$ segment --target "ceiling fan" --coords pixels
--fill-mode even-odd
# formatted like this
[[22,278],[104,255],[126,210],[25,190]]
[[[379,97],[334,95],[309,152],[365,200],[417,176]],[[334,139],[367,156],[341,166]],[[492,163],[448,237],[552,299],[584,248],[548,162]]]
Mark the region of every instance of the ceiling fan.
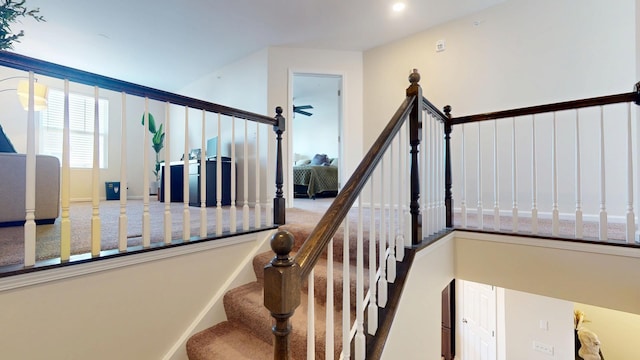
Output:
[[314,109],[312,105],[305,105],[297,106],[293,105],[293,109],[294,113],[298,113],[306,116],[310,116],[313,114],[304,110],[310,109]]

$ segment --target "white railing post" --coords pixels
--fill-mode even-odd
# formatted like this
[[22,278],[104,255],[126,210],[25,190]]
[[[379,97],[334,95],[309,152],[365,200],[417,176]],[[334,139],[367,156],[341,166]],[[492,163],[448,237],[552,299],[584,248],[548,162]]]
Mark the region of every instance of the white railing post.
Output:
[[632,245],[635,241],[635,233],[636,229],[633,202],[633,154],[632,131],[632,126],[631,103],[628,104],[627,129],[627,174],[628,178],[627,180],[628,190],[627,192],[628,200],[626,216],[626,242]]
[[222,185],[223,178],[222,174],[223,170],[222,168],[221,147],[222,139],[221,116],[218,112],[217,121],[217,130],[218,140],[216,144],[216,211],[216,235],[220,236],[223,232],[223,221],[222,198]]
[[580,137],[579,116],[579,112],[576,108],[575,115],[575,133],[576,131],[575,140],[575,195],[576,199],[575,222],[575,238],[581,239],[583,236],[583,216],[582,207],[581,184],[581,172]]
[[99,256],[101,249],[101,221],[99,213],[99,206],[100,202],[99,195],[99,180],[100,166],[99,131],[99,88],[94,85],[94,103],[93,156],[92,179],[92,205],[91,228],[92,235],[91,238],[91,252],[93,257]]
[[208,232],[206,203],[207,193],[207,161],[205,149],[206,149],[206,114],[205,110],[202,110],[201,129],[201,144],[200,159],[196,159],[200,164],[199,168],[200,204],[200,237],[206,237]]
[[[315,270],[311,269],[309,273],[307,282],[308,282],[307,310],[307,360],[314,360],[316,351],[315,350],[315,282]],[[327,279],[328,282],[331,279]]]
[[120,207],[118,241],[120,252],[125,252],[128,246],[127,239],[128,220],[126,211],[127,201],[127,174],[127,129],[126,109],[127,111],[126,102],[126,94],[122,91],[121,96],[122,107],[121,110],[121,133],[120,150],[121,154],[120,161],[120,187],[119,191]]
[[243,191],[244,195],[243,214],[243,230],[249,230],[250,226],[249,221],[249,209],[248,200],[249,182],[248,163],[249,158],[248,141],[248,120],[244,119],[244,131],[243,154]]
[[608,226],[607,221],[606,198],[606,179],[605,158],[604,115],[603,108],[604,107],[600,106],[600,201],[599,224],[599,240],[603,241],[607,240],[607,228]]
[[494,120],[493,123],[493,141],[494,145],[493,150],[494,159],[493,157],[494,167],[494,230],[499,232],[500,228],[500,220],[499,197],[499,176],[498,153],[498,147],[497,124],[497,120]]
[[354,345],[356,359],[364,359],[366,354],[365,350],[366,348],[364,330],[364,254],[363,225],[362,196],[358,196],[358,220],[356,252],[356,326],[355,347]]
[[385,160],[383,155],[379,164],[380,167],[378,172],[380,175],[380,225],[379,232],[379,258],[380,276],[378,280],[378,305],[383,308],[386,306],[388,285],[386,277],[386,249],[385,212],[385,184],[384,186]]
[[231,122],[232,124],[231,141],[232,145],[231,146],[231,186],[231,196],[230,219],[230,232],[233,233],[237,232],[237,218],[236,195],[236,145],[235,147],[236,139],[235,133],[236,119],[234,115]]
[[62,212],[61,217],[61,261],[68,261],[70,258],[71,234],[70,207],[70,140],[69,117],[69,79],[64,79],[64,111],[62,163],[61,186],[61,208]]
[[173,236],[172,231],[171,201],[171,167],[170,142],[171,138],[170,117],[170,103],[166,101],[165,106],[165,157],[163,170],[164,188],[164,223],[165,227],[164,232],[164,244],[170,244]]
[[189,110],[187,106],[185,106],[184,144],[183,167],[183,229],[183,241],[190,241],[190,222],[189,199],[189,129]]
[[482,230],[484,228],[483,215],[482,190],[482,169],[481,136],[481,127],[480,122],[478,122],[477,131],[478,131],[477,138],[478,142],[477,143],[477,199],[477,228]]
[[461,124],[461,186],[460,203],[461,221],[460,225],[463,229],[467,227],[467,220],[466,197],[466,181],[465,146],[465,124]]
[[36,258],[36,233],[35,214],[36,166],[35,141],[35,114],[34,91],[35,82],[34,73],[29,71],[29,93],[28,106],[27,129],[27,148],[25,170],[25,209],[24,242],[25,246],[24,267],[34,266]]
[[518,216],[518,209],[517,176],[517,146],[516,133],[515,118],[512,118],[512,232],[518,232],[519,219]]
[[532,117],[532,180],[532,186],[531,190],[532,196],[531,223],[531,231],[534,235],[538,233],[538,220],[537,197],[537,175],[536,152],[536,145],[535,118],[535,114]]
[[261,228],[261,209],[260,188],[262,182],[260,178],[260,128],[259,123],[256,122],[256,131],[255,154],[255,194],[254,217],[254,225],[256,229]]
[[558,180],[557,157],[557,129],[556,114],[554,111],[553,115],[552,138],[552,147],[551,151],[552,171],[552,236],[558,236],[559,232],[559,220],[558,197]]
[[370,207],[369,241],[369,283],[370,299],[368,307],[368,319],[367,323],[368,327],[368,333],[371,335],[375,335],[378,327],[378,311],[376,291],[377,286],[376,285],[377,280],[376,275],[378,267],[376,263],[376,244],[375,221],[375,215],[374,196],[375,192],[374,177],[371,175],[369,185],[371,202]]
[[350,333],[351,325],[350,308],[351,310],[350,299],[350,276],[349,253],[349,221],[347,216],[344,220],[343,255],[343,277],[342,281],[343,285],[342,318],[342,359],[350,359],[350,346],[351,338]]
[[334,310],[334,274],[333,267],[334,263],[333,256],[333,246],[334,242],[332,237],[327,248],[327,270],[326,274],[327,282],[326,300],[325,309],[325,321],[326,325],[325,336],[325,359],[332,359],[334,356]]

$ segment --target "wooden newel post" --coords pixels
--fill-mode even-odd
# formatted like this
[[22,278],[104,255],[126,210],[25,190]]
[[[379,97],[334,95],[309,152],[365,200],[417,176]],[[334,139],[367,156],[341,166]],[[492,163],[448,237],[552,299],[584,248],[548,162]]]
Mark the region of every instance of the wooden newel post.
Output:
[[419,244],[422,240],[422,233],[419,198],[420,200],[420,184],[418,162],[418,157],[420,141],[420,128],[422,125],[422,90],[418,83],[420,79],[420,75],[415,68],[408,78],[411,84],[406,91],[406,96],[415,96],[416,98],[411,110],[409,121],[410,121],[410,150],[411,158],[410,181],[410,196],[411,232],[412,244]]
[[276,192],[273,205],[274,205],[274,223],[280,225],[286,224],[285,199],[283,196],[283,176],[282,153],[282,133],[285,131],[286,121],[282,115],[283,109],[279,105],[276,109],[276,114],[275,118],[278,123],[273,127],[276,134],[277,145],[276,164],[276,176],[275,178]]
[[446,228],[453,228],[453,207],[452,190],[451,156],[450,137],[452,130],[451,111],[452,109],[450,105],[446,105],[443,109],[446,116],[444,127],[445,147],[445,194]]
[[300,303],[301,284],[300,267],[289,255],[294,245],[294,239],[292,234],[283,230],[273,235],[270,244],[276,255],[264,269],[264,305],[270,311],[276,322],[272,329],[275,338],[274,345],[274,360],[290,359],[289,342],[289,335],[291,331],[289,320]]

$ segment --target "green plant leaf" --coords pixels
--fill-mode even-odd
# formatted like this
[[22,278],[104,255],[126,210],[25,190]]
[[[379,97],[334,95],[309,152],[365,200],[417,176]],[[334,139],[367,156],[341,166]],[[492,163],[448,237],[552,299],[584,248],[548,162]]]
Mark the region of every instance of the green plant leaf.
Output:
[[[150,132],[155,135],[156,131],[155,119],[151,113],[148,113],[149,119],[149,127],[148,127]],[[141,123],[144,127],[145,118],[145,114],[142,115]]]

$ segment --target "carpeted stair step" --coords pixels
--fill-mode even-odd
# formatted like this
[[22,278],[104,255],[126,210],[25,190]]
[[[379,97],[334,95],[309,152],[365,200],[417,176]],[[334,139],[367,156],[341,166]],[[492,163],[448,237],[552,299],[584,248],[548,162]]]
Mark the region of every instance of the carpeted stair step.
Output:
[[204,330],[192,336],[187,342],[186,346],[188,358],[191,360],[267,360],[273,359],[273,347],[272,345],[257,338],[247,329],[232,322],[226,321]]
[[[318,302],[323,305],[326,304],[327,282],[327,260],[320,258],[314,269],[314,294]],[[333,281],[334,303],[341,303],[343,291],[343,264],[338,262],[333,262]],[[264,274],[264,268],[271,260],[274,256],[273,252],[269,251],[259,254],[253,258],[253,264],[254,270],[258,282],[263,286]],[[356,283],[357,278],[356,273],[356,266],[351,265],[349,270],[350,288],[350,298],[352,301],[352,308],[355,309],[355,303]],[[368,269],[364,268],[364,292],[368,291]],[[303,282],[303,291],[308,293],[308,281]]]
[[[228,320],[239,324],[247,329],[263,342],[273,344],[273,336],[271,329],[273,320],[263,303],[263,289],[260,283],[255,282],[230,290],[224,297],[224,304]],[[289,337],[292,359],[306,359],[307,308],[307,297],[304,291],[301,295],[301,303],[291,320],[292,331]],[[325,306],[315,301],[315,333],[317,358],[324,358],[326,329],[325,314]],[[339,357],[341,349],[342,314],[341,305],[336,305],[333,310],[334,328],[335,359]]]

